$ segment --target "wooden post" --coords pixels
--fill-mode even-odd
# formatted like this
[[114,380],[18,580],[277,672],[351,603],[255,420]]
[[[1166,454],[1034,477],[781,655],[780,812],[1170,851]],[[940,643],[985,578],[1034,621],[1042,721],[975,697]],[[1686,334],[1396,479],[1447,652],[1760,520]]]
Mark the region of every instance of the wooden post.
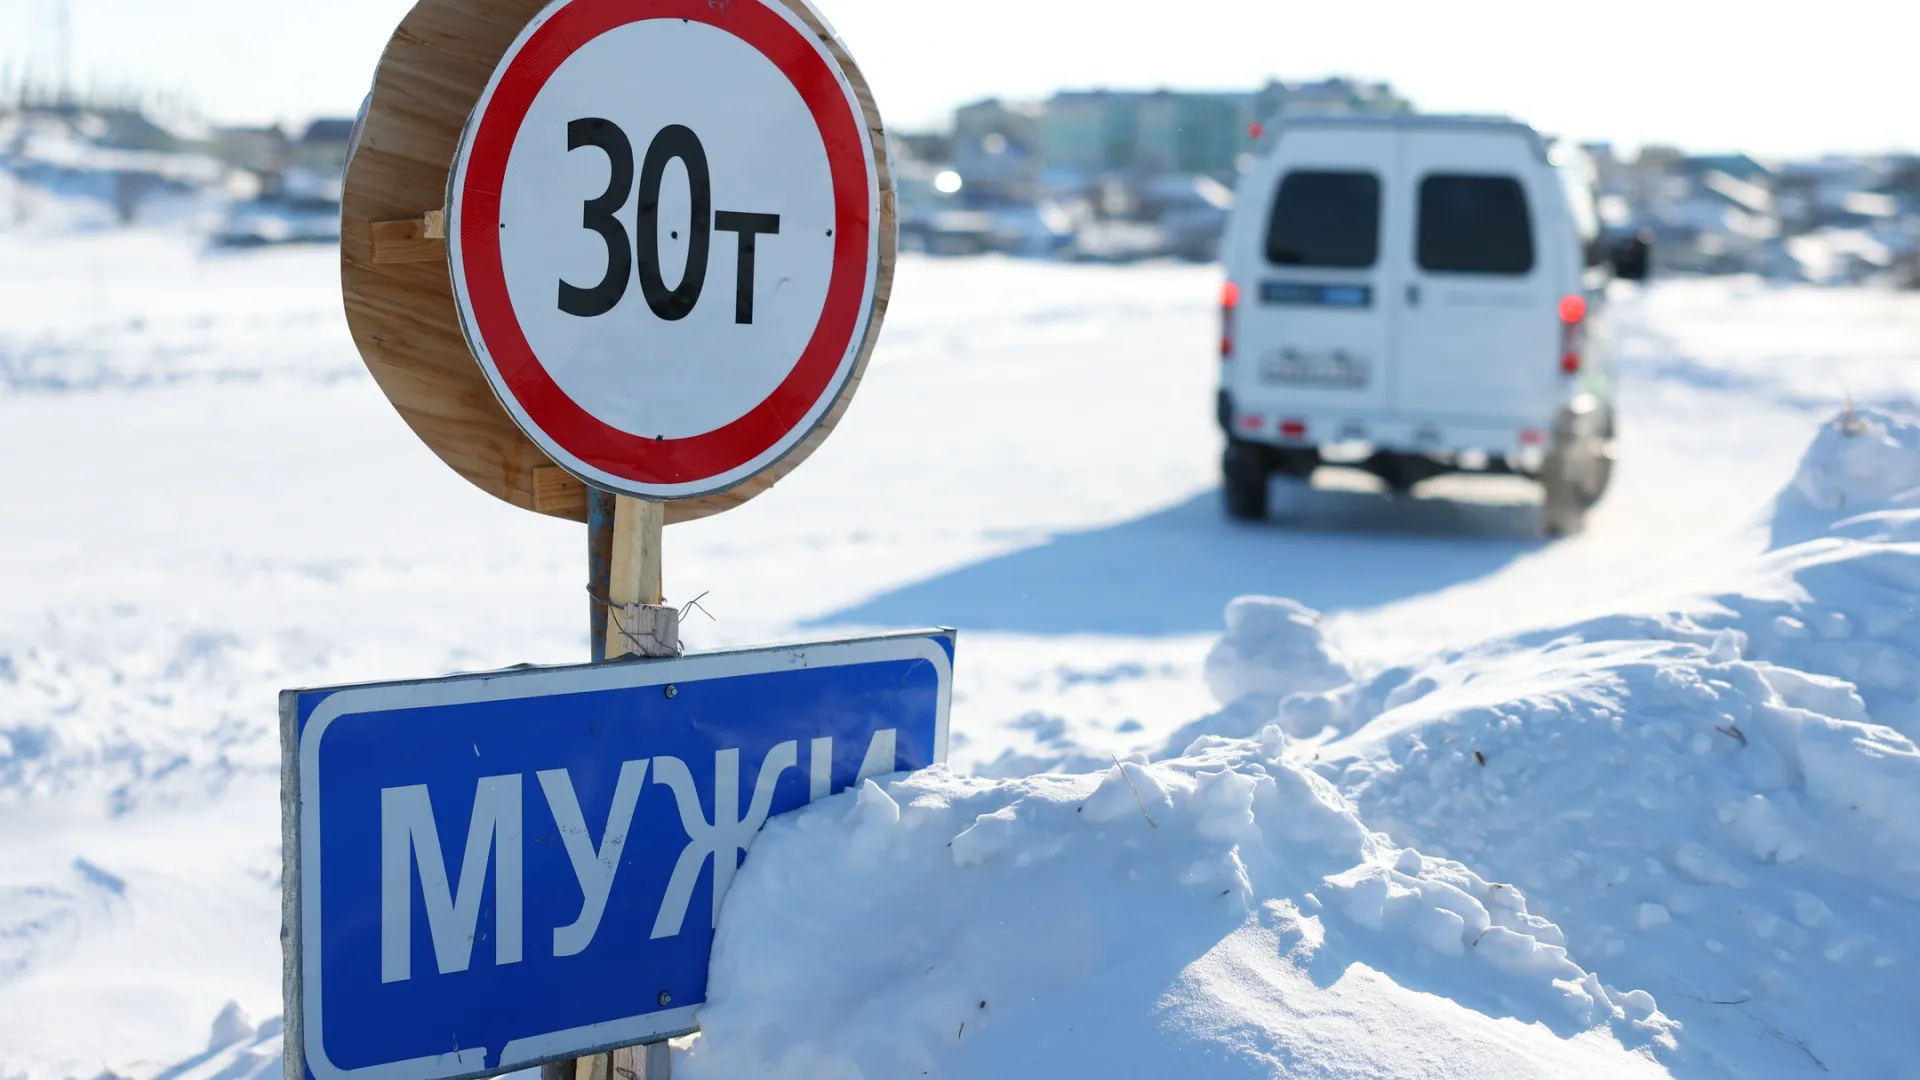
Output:
[[671,1049],[669,1043],[662,1041],[641,1046],[618,1049],[609,1053],[546,1065],[541,1068],[541,1080],[671,1080]]
[[615,495],[612,544],[607,594],[608,604],[605,657],[610,660],[629,655],[659,657],[678,655],[680,651],[678,610],[663,604],[661,546],[665,512],[665,504]]
[[[679,654],[678,610],[664,606],[661,553],[665,505],[589,489],[588,590],[591,595],[590,633],[594,663],[630,656],[666,657]],[[663,1041],[542,1066],[541,1080],[671,1080],[671,1047]]]

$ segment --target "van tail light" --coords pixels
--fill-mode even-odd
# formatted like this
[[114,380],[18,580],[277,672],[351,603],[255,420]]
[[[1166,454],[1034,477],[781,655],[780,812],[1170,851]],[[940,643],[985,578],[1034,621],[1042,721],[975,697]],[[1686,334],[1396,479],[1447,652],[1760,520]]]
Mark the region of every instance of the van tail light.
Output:
[[1220,355],[1223,360],[1230,360],[1234,349],[1235,313],[1239,304],[1240,296],[1239,286],[1234,281],[1225,281],[1221,291],[1221,330]]
[[1558,312],[1562,325],[1562,340],[1560,368],[1564,375],[1577,375],[1581,369],[1584,320],[1587,314],[1587,303],[1584,297],[1576,294],[1570,294],[1562,298],[1558,306]]
[[1293,439],[1305,439],[1308,430],[1306,421],[1297,419],[1283,419],[1279,426],[1280,433],[1284,438]]

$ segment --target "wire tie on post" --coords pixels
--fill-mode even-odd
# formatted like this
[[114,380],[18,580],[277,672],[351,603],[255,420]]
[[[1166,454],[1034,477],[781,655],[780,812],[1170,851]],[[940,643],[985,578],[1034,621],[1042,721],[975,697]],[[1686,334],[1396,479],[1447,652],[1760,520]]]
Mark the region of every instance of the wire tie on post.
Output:
[[[617,605],[606,596],[596,592],[590,585],[586,587],[591,599],[599,603],[611,613],[620,615],[616,620],[616,628],[622,637],[633,647],[636,655],[645,657],[650,655],[646,644],[628,628],[636,621],[642,608],[666,606],[635,603],[624,605]],[[684,646],[678,641],[670,642],[662,641],[657,633],[650,633],[643,636],[653,639],[656,646],[667,648],[673,655],[678,656],[684,654]],[[669,607],[665,610],[675,610]]]

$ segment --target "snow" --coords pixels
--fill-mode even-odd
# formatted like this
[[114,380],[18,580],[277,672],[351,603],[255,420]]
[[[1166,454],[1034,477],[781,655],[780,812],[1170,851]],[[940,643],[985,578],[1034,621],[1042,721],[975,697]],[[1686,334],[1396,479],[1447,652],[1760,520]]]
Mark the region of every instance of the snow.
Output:
[[1235,599],[1225,607],[1225,634],[1207,655],[1204,674],[1209,690],[1218,700],[1231,703],[1252,695],[1274,698],[1335,688],[1352,682],[1355,673],[1335,655],[1318,628],[1318,613],[1290,599],[1248,596]]
[[1645,995],[1611,994],[1567,955],[1556,928],[1529,913],[1524,896],[1455,864],[1389,848],[1321,778],[1285,759],[1286,738],[1271,727],[1260,739],[1220,743],[1153,766],[1124,761],[1099,774],[986,782],[938,769],[848,794],[768,825],[731,894],[716,947],[702,1037],[676,1073],[694,1077],[758,1076],[828,1078],[899,1076],[1193,1075],[1202,1055],[1212,1076],[1322,1076],[1663,1075],[1637,1048],[1671,1042],[1671,1026]]
[[1808,511],[1836,511],[1854,507],[1872,510],[1876,505],[1907,501],[1920,487],[1920,426],[1909,420],[1878,413],[1861,414],[1851,411],[1836,420],[1811,447],[1780,503],[1782,515]]
[[253,1029],[250,1024],[232,1028],[223,1027],[222,1022],[237,1006],[231,1005],[216,1019],[208,1047],[204,1052],[176,1063],[159,1075],[166,1080],[276,1080],[283,1076],[283,1024],[278,1016]]
[[[1210,268],[906,259],[875,364],[845,424],[805,468],[744,508],[668,532],[667,591],[714,613],[687,626],[696,648],[932,622],[961,627],[951,768],[881,782],[772,823],[734,884],[703,1037],[682,1053],[686,1075],[731,1076],[744,1063],[799,1075],[1180,1075],[1901,1076],[1920,1053],[1907,1024],[1920,901],[1920,626],[1914,622],[1920,301],[1899,294],[1696,279],[1620,293],[1623,434],[1615,487],[1578,538],[1542,542],[1536,494],[1519,481],[1439,480],[1398,501],[1349,475],[1275,492],[1283,522],[1230,524],[1217,509]],[[324,249],[211,254],[186,232],[10,233],[0,269],[0,456],[12,464],[0,526],[0,1079],[248,1080],[279,1069],[277,689],[584,657],[581,528],[507,508],[465,485],[419,444],[365,376],[340,318],[336,264]]]
[[[1911,1063],[1909,958],[1920,950],[1920,779],[1916,591],[1920,427],[1878,410],[1857,410],[1823,424],[1770,518],[1805,532],[1823,510],[1827,528],[1752,558],[1745,591],[1500,638],[1346,683],[1312,612],[1289,600],[1236,599],[1206,671],[1226,710],[1179,733],[1160,762],[1118,761],[1102,773],[988,781],[931,770],[770,823],[728,900],[702,1038],[687,1059],[693,1075],[866,1076],[1180,1072],[1203,1051],[1221,1075],[1415,1076],[1703,1074],[1897,1076]],[[1444,1055],[1402,1018],[1409,989],[1476,1011],[1447,1023]],[[1308,1039],[1301,1018],[1352,1009],[1391,1030],[1362,1041]],[[1487,1016],[1524,1022],[1520,1034],[1483,1030]],[[1352,1001],[1349,979],[1374,991]]]

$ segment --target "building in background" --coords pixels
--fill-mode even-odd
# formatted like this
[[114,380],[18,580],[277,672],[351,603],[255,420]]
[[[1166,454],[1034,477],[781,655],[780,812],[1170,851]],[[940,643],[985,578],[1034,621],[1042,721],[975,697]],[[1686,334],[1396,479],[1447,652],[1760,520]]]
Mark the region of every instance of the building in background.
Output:
[[1656,266],[1665,273],[1751,273],[1775,280],[1838,284],[1879,281],[1920,289],[1920,159],[1910,156],[1841,155],[1775,162],[1740,153],[1688,154],[1674,147],[1645,146],[1630,160],[1602,146],[1594,156],[1599,167],[1603,213],[1610,227],[1645,231],[1654,238]]
[[225,126],[212,129],[211,150],[228,169],[252,177],[259,189],[265,189],[270,178],[277,178],[290,157],[290,142],[284,130],[277,125],[260,127],[244,126]]
[[42,217],[67,227],[102,224],[131,225],[153,218],[150,212],[163,206],[165,216],[177,215],[220,176],[220,169],[192,130],[166,126],[120,95],[100,99],[42,94],[27,87],[9,101],[0,99],[0,177],[7,191],[6,205],[0,207],[0,225],[25,226]]
[[1412,106],[1385,84],[1334,78],[1294,85],[1275,80],[1253,91],[1097,90],[1061,91],[1043,104],[1040,123],[1040,159],[1050,186],[1061,187],[1090,182],[1105,175],[1145,178],[1171,173],[1208,176],[1230,185],[1239,173],[1242,155],[1250,151],[1263,124],[1287,115],[1354,115],[1410,112]]
[[[1146,257],[1212,258],[1232,204],[1234,185],[1273,120],[1303,115],[1391,115],[1414,108],[1385,82],[1332,78],[1301,82],[1271,80],[1252,90],[1069,89],[1039,101],[987,97],[956,109],[950,131],[892,134],[902,247],[951,254],[982,252],[1122,261]],[[0,227],[94,228],[197,222],[217,244],[336,240],[343,175],[354,124],[348,118],[322,118],[294,128],[208,125],[160,95],[124,90],[83,94],[0,72]],[[1611,231],[1651,233],[1656,267],[1665,273],[1748,273],[1781,280],[1836,284],[1879,282],[1920,289],[1920,154],[1838,155],[1775,162],[1736,152],[1701,154],[1656,144],[1625,152],[1605,142],[1582,144],[1594,164],[1602,219]]]
[[1172,173],[1221,177],[1235,172],[1235,163],[1249,141],[1245,103],[1238,95],[1161,92],[1142,100],[1136,112],[1136,169],[1150,175]]
[[1064,91],[1056,94],[1045,103],[1040,125],[1040,145],[1045,167],[1056,184],[1088,179],[1104,172],[1121,171],[1130,164],[1136,143],[1134,106],[1137,95],[1097,89],[1093,91]]
[[322,118],[310,122],[299,139],[291,144],[288,161],[282,180],[282,190],[287,198],[326,201],[337,205],[343,196],[345,171],[355,122],[354,118]]
[[1273,80],[1254,95],[1254,121],[1264,121],[1287,115],[1394,115],[1414,112],[1412,103],[1398,94],[1385,82],[1369,82],[1339,77],[1291,84]]
[[[1074,207],[1084,221],[1082,250],[1117,258],[1146,253],[1210,259],[1225,222],[1230,193],[1267,123],[1288,115],[1390,114],[1411,111],[1411,105],[1384,83],[1335,78],[1298,84],[1274,80],[1254,90],[1063,90],[1022,116],[1037,112],[1035,176],[1040,194]],[[956,133],[966,128],[966,118],[956,115]],[[967,162],[956,165],[971,184]]]
[[951,145],[951,166],[964,182],[965,201],[976,206],[1031,203],[1038,197],[1041,162],[1041,107],[1036,104],[991,98],[967,104],[956,110]]
[[223,162],[238,176],[251,177],[251,197],[241,197],[230,204],[213,236],[214,243],[232,247],[295,242],[337,242],[345,171],[355,124],[353,118],[321,118],[309,122],[296,139],[279,128],[227,128],[215,134]]

